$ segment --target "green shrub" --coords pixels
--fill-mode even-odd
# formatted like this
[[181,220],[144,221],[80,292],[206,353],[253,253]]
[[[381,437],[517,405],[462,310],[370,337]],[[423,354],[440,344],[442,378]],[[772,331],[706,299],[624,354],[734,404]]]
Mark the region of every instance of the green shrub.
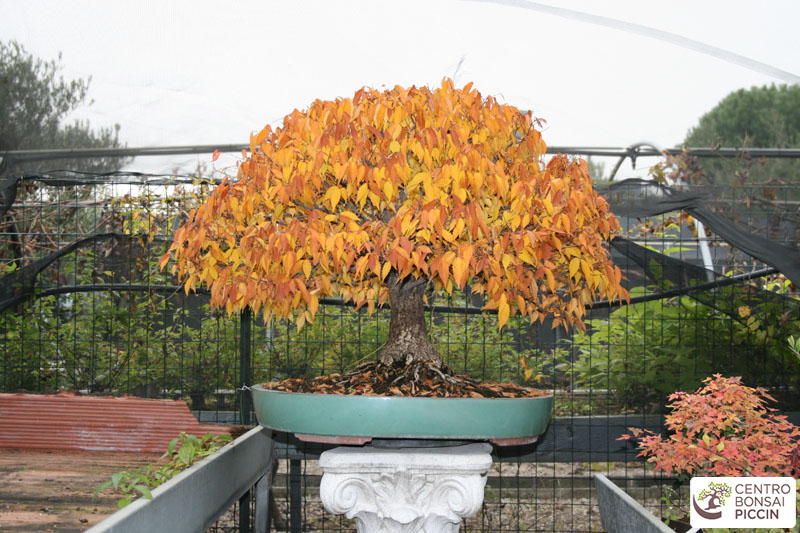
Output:
[[[587,320],[587,332],[576,332],[573,338],[573,353],[571,357],[563,357],[557,368],[569,376],[575,386],[596,389],[608,389],[625,408],[659,407],[669,394],[677,390],[696,390],[703,378],[714,373],[736,374],[764,386],[786,385],[785,379],[798,373],[798,361],[788,357],[782,343],[793,323],[782,318],[782,309],[764,303],[756,314],[746,305],[735,305],[737,311],[731,314],[702,303],[688,296],[640,303],[616,309],[608,318]],[[644,290],[633,290],[631,296],[644,294]]]

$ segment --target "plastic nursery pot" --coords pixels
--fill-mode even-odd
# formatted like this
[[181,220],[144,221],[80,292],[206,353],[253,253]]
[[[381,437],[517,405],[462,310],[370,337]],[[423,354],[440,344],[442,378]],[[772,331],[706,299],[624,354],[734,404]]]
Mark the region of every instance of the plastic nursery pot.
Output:
[[489,440],[499,445],[519,445],[532,443],[544,432],[550,419],[554,396],[550,395],[531,398],[447,398],[370,396],[294,393],[269,390],[260,385],[252,387],[253,402],[259,423],[267,428],[296,434],[301,440],[347,444],[362,444],[374,438],[397,439]]

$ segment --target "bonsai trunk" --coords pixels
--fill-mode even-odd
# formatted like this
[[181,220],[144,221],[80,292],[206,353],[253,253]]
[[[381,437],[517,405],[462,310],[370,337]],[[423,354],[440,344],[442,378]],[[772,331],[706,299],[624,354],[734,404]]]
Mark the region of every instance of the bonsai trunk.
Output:
[[390,322],[390,328],[387,341],[379,357],[380,363],[389,364],[401,361],[405,364],[415,361],[430,361],[438,366],[442,366],[442,357],[429,339],[425,319],[423,301],[427,280],[423,279],[407,279],[397,282],[396,273],[391,273],[388,279],[391,309]]

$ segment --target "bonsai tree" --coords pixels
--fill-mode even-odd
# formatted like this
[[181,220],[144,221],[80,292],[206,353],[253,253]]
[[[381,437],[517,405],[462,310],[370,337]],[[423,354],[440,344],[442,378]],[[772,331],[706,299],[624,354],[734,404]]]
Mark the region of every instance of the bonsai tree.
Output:
[[496,310],[500,329],[515,313],[539,321],[552,314],[554,325],[582,325],[585,304],[599,297],[613,299],[624,297],[620,270],[612,264],[603,244],[619,226],[606,201],[593,190],[586,162],[558,155],[544,165],[545,146],[532,115],[481,94],[469,84],[458,90],[447,78],[438,89],[397,87],[382,91],[362,87],[352,98],[313,102],[307,110],[290,112],[279,128],[266,127],[250,139],[250,155],[239,164],[237,180],[225,180],[175,233],[174,241],[161,262],[162,267],[171,259],[188,293],[200,283],[210,287],[211,305],[231,313],[249,307],[265,316],[294,319],[298,326],[314,320],[321,298],[336,295],[372,310],[389,302],[391,313],[388,339],[377,359],[387,366],[423,361],[441,368],[443,359],[427,336],[424,308],[426,290],[468,289],[485,296],[485,309]]

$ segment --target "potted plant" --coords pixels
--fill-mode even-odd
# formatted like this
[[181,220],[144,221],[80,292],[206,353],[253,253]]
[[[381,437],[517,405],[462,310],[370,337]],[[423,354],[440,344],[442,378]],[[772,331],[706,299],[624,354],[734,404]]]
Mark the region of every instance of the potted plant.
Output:
[[[665,436],[637,428],[630,428],[630,434],[621,435],[620,440],[635,440],[641,456],[655,466],[655,471],[677,476],[680,482],[686,482],[693,476],[800,476],[800,461],[798,461],[800,429],[789,422],[785,416],[774,414],[766,403],[775,401],[765,389],[746,387],[739,377],[728,378],[717,374],[702,381],[704,385],[693,393],[677,392],[669,396],[671,413],[666,416],[665,425],[670,434]],[[601,509],[601,514],[617,514],[614,509]]]
[[[484,297],[485,309],[495,312],[501,330],[516,313],[534,322],[551,315],[554,325],[581,326],[586,304],[596,298],[625,298],[620,269],[613,265],[603,245],[619,227],[605,200],[593,190],[586,162],[559,155],[544,163],[545,146],[532,115],[482,95],[470,85],[458,89],[446,78],[439,88],[360,89],[350,98],[313,102],[307,110],[291,112],[276,129],[269,126],[251,136],[249,156],[239,164],[237,180],[224,180],[178,231],[161,267],[171,258],[187,292],[202,283],[210,288],[212,306],[232,313],[248,307],[264,316],[291,319],[300,327],[314,320],[321,298],[338,296],[372,312],[380,305],[391,305],[389,336],[376,360],[343,376],[335,375],[309,380],[287,380],[254,388],[254,401],[260,422],[276,429],[325,435],[445,438],[495,436],[517,444],[542,432],[549,418],[552,396],[509,384],[483,384],[451,372],[429,338],[425,320],[426,292],[467,289]],[[500,428],[511,419],[522,419],[523,428]]]

